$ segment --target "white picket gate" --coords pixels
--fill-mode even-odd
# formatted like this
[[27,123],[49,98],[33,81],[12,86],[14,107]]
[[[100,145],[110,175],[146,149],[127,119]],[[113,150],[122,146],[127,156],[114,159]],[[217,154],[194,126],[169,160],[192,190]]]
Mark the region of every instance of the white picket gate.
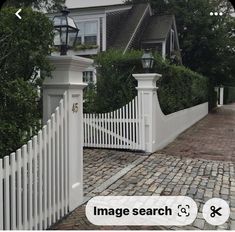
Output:
[[123,149],[138,150],[144,150],[144,127],[143,118],[141,115],[141,110],[139,98],[137,95],[133,100],[123,107],[115,111],[107,113],[95,114],[84,114],[83,118],[84,132],[84,147],[105,148]]
[[68,159],[67,148],[68,144],[67,137],[67,93],[65,93],[60,103],[55,112],[48,121],[46,126],[30,141],[15,153],[0,159],[0,230],[29,230],[37,230],[46,229],[61,218],[68,213],[68,190]]

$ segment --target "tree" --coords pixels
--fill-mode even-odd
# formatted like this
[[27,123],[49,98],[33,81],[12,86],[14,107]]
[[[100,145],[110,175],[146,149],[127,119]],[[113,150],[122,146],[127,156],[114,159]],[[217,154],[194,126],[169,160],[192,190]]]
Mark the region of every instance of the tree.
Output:
[[[39,108],[40,105],[37,93],[37,86],[40,86],[44,77],[49,75],[52,68],[46,58],[50,53],[50,47],[53,43],[53,25],[45,15],[38,12],[34,12],[30,9],[24,9],[21,20],[19,20],[13,15],[17,8],[4,8],[0,13],[0,94],[0,156],[8,155],[9,153],[14,151],[30,138],[24,134],[29,130],[30,126],[37,126],[40,115]],[[43,70],[39,76],[39,70]]]
[[23,8],[32,7],[35,9],[39,10],[43,9],[48,11],[58,11],[62,6],[65,2],[65,0],[6,0],[3,6],[6,7],[11,7],[20,8],[25,7]]
[[[235,84],[235,70],[234,66],[235,58],[235,42],[234,35],[235,21],[231,14],[232,6],[229,1],[225,0],[150,0],[152,6],[156,13],[168,13],[175,14],[176,18],[179,40],[182,53],[183,64],[191,69],[204,75],[210,77],[212,85],[227,84]],[[223,16],[210,16],[210,12],[223,12]],[[141,2],[141,0],[132,0],[133,3]]]

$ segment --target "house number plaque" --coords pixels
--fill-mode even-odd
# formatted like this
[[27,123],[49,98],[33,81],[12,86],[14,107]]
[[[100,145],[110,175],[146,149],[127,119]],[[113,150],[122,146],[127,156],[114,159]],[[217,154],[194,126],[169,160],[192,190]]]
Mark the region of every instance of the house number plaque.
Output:
[[79,107],[78,108],[78,103],[74,103],[72,107],[72,112],[74,113],[78,113]]

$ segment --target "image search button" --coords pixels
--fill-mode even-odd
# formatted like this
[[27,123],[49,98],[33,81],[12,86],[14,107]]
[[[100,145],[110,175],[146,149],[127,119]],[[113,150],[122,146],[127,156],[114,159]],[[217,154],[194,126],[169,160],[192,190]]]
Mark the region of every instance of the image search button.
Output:
[[144,225],[148,226],[161,225],[171,225],[182,226],[189,225],[193,223],[197,216],[198,210],[196,202],[192,198],[185,196],[98,196],[93,198],[87,203],[86,208],[86,216],[91,223],[95,225],[112,226],[117,225],[115,226],[134,225],[139,226]]

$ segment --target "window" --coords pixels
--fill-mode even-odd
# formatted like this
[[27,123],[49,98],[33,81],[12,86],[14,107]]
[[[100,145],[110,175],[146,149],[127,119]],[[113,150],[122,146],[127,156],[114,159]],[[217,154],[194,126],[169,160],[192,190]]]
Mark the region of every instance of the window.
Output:
[[97,45],[98,26],[98,22],[96,21],[87,21],[85,22],[81,22],[77,23],[77,25],[80,31],[79,32],[77,40],[77,44],[95,45]]
[[161,54],[162,54],[162,43],[142,43],[142,49],[151,49],[152,52],[157,52]]
[[83,82],[88,83],[93,83],[94,82],[93,77],[93,71],[87,71],[83,72]]

